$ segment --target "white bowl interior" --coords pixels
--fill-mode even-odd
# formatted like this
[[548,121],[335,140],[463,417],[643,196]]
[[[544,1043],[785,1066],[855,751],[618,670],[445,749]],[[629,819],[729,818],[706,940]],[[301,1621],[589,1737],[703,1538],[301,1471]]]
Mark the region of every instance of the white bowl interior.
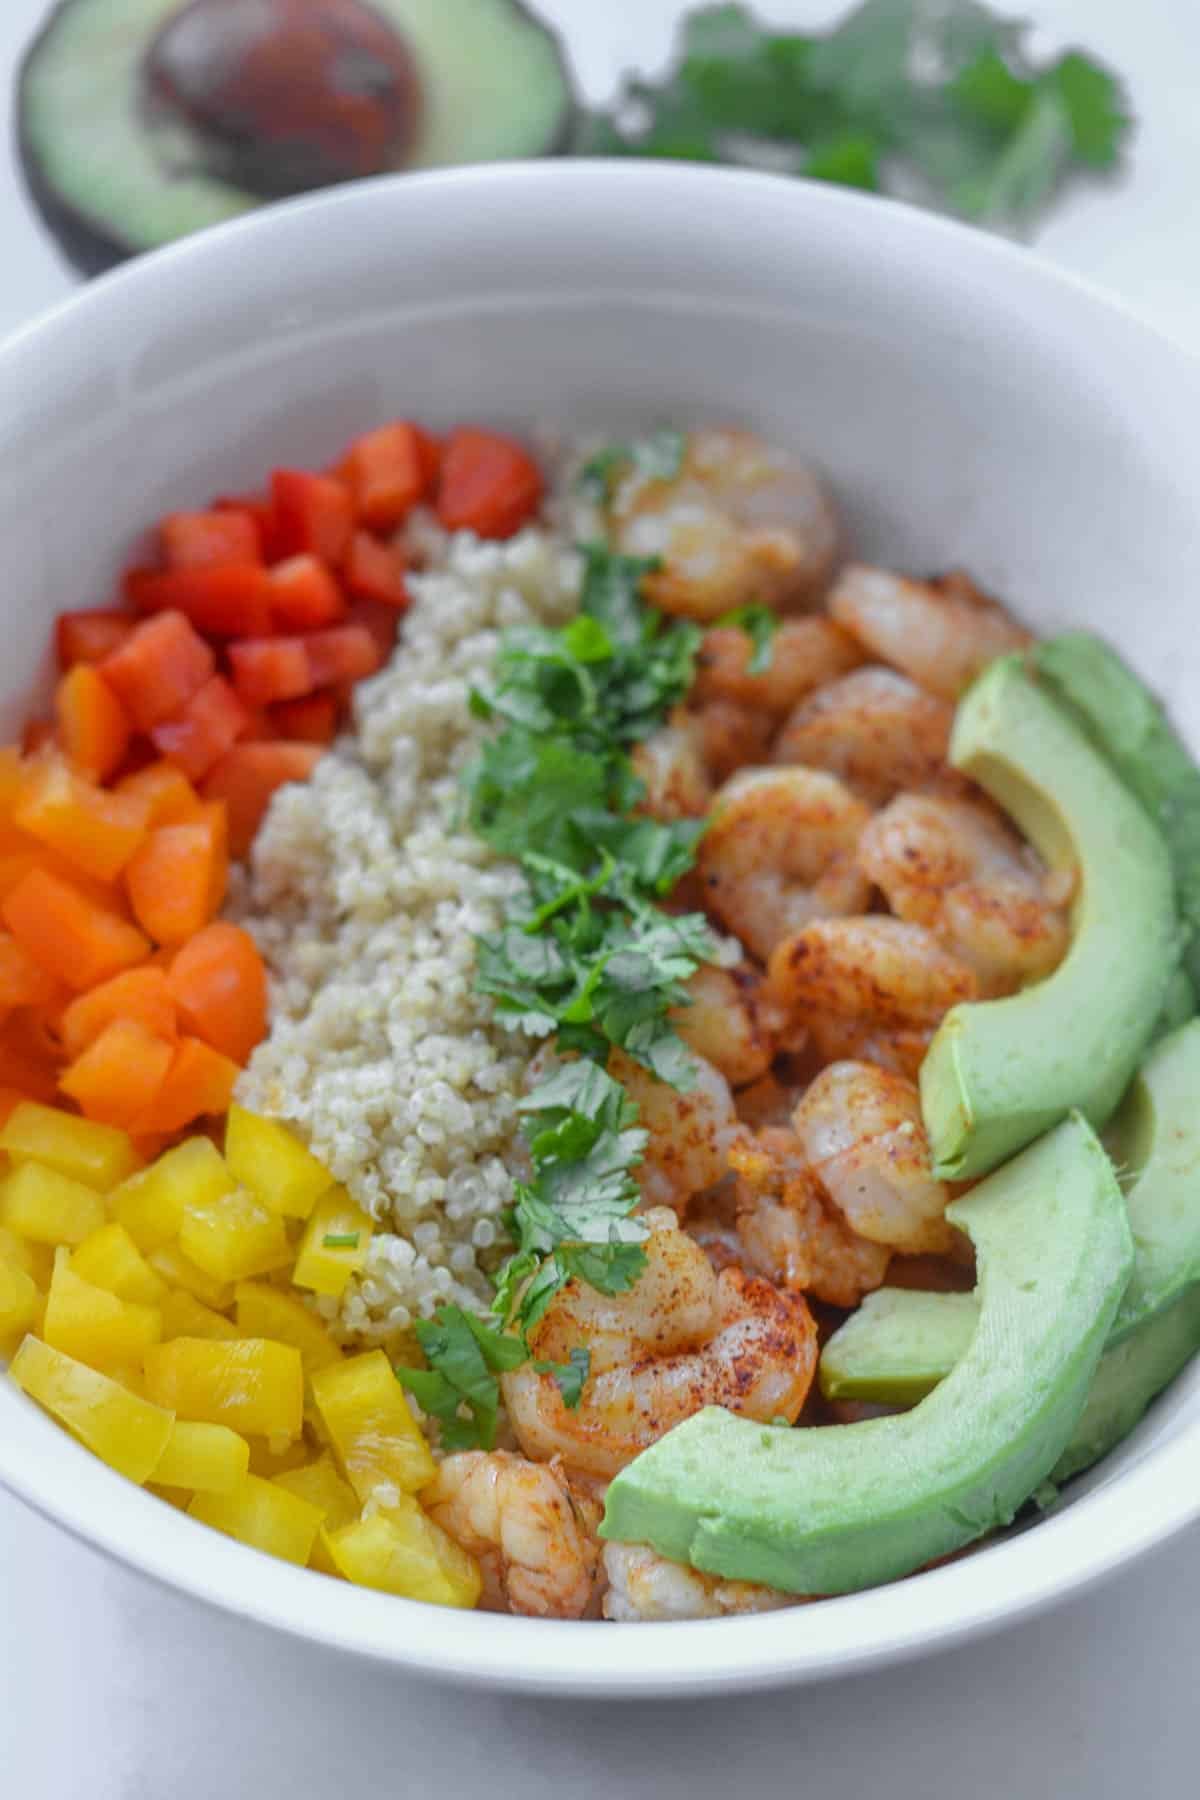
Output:
[[[1199,379],[1187,357],[1092,295],[1007,247],[896,207],[793,183],[700,170],[594,165],[512,167],[375,183],[271,211],[138,264],[90,289],[0,355],[0,534],[8,579],[0,604],[8,647],[0,680],[1,725],[11,728],[46,669],[49,620],[62,608],[101,603],[155,516],[258,481],[274,463],[319,464],[364,426],[400,413],[442,425],[464,418],[618,433],[670,421],[739,420],[809,454],[832,479],[856,554],[920,573],[963,564],[1038,629],[1083,623],[1105,633],[1168,700],[1177,723],[1200,744],[1200,647],[1187,613],[1200,547],[1194,496]],[[1037,1606],[1095,1576],[1200,1511],[1200,1366],[1186,1373],[1123,1448],[1038,1527],[909,1583],[756,1620],[622,1630],[450,1614],[361,1592],[279,1565],[199,1528],[105,1470],[0,1382],[0,1477],[50,1515],[138,1567],[213,1601],[316,1640],[471,1680],[612,1694],[814,1677],[945,1641]]]

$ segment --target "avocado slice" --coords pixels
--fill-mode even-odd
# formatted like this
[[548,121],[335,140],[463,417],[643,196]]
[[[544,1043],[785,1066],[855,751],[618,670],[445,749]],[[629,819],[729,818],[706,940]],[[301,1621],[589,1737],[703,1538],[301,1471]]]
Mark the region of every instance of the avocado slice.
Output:
[[22,164],[33,200],[72,261],[88,272],[242,213],[268,198],[366,174],[547,154],[566,144],[575,104],[559,39],[516,0],[170,0],[61,0],[27,53],[18,78],[17,117]]
[[1008,998],[952,1007],[936,1033],[920,1070],[922,1105],[936,1172],[941,1178],[966,1179],[984,1174],[1078,1107],[1096,1128],[1103,1125],[1118,1104],[1154,1029],[1180,949],[1170,861],[1162,835],[1113,770],[1015,655],[998,659],[979,677],[957,708],[949,760],[983,787],[1015,820],[1051,867],[1078,870],[1071,945],[1058,969],[1042,981]]
[[1161,1010],[1151,1034],[1150,1041],[1153,1045],[1194,1017],[1197,1012],[1197,999],[1191,976],[1182,965],[1175,969],[1168,983]]
[[1189,935],[1183,959],[1194,984],[1200,982],[1200,770],[1168,721],[1158,701],[1112,649],[1100,639],[1083,631],[1064,634],[1040,645],[1031,653],[1036,672],[1104,755],[1159,826],[1170,852],[1176,883],[1179,913]]
[[971,1237],[978,1256],[979,1323],[964,1356],[942,1384],[910,1411],[851,1425],[793,1429],[763,1426],[711,1407],[671,1431],[618,1475],[608,1489],[602,1536],[650,1544],[666,1557],[715,1573],[809,1595],[850,1591],[899,1577],[1009,1521],[1059,1461],[1078,1419],[1132,1263],[1132,1245],[1120,1191],[1107,1156],[1087,1123],[1076,1113],[948,1209],[947,1217]]

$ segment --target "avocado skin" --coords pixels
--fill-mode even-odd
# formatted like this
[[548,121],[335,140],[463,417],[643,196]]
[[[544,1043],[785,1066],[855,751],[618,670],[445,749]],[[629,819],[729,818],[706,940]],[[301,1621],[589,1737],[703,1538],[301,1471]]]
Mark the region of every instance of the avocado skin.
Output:
[[1118,1104],[1157,1023],[1181,946],[1171,867],[1162,835],[1113,770],[1015,655],[998,659],[978,678],[957,708],[949,760],[979,783],[1013,817],[1052,868],[1079,868],[1071,945],[1057,971],[1012,997],[957,1005],[949,1011],[934,1038],[920,1071],[922,1106],[937,1175],[962,1180],[985,1174],[1078,1106],[1096,1128],[1104,1124]]
[[793,1429],[763,1426],[711,1407],[674,1429],[622,1471],[609,1487],[602,1536],[650,1544],[664,1556],[710,1572],[812,1596],[852,1591],[901,1577],[1007,1523],[1058,1463],[1082,1412],[1098,1359],[1131,1268],[1132,1245],[1120,1191],[1105,1153],[1086,1122],[1075,1114],[947,1210],[947,1216],[974,1240],[979,1262],[980,1323],[963,1358],[936,1390],[911,1411],[852,1425]]
[[[22,56],[15,79],[15,145],[18,163],[29,197],[47,229],[68,262],[84,276],[98,275],[126,260],[174,239],[166,237],[156,244],[136,243],[123,234],[117,221],[107,221],[77,208],[47,176],[30,128],[27,95],[31,73],[52,43],[63,16],[91,0],[57,0]],[[549,156],[567,153],[575,130],[579,107],[565,49],[557,33],[522,0],[504,0],[514,18],[536,28],[554,52],[564,96],[556,128],[534,154]],[[386,0],[367,0],[387,17]],[[247,194],[247,208],[268,202]],[[456,0],[444,0],[448,12]]]

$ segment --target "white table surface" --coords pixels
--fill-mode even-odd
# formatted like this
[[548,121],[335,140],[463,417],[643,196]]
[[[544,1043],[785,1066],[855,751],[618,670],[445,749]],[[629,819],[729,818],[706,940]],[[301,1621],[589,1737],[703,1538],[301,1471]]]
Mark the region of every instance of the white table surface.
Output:
[[[107,1563],[0,1494],[0,1800],[208,1800],[216,1794],[266,1800],[330,1800],[349,1791],[441,1800],[593,1800],[645,1795],[667,1800],[799,1793],[844,1800],[885,1793],[889,1800],[1172,1800],[1198,1792],[1196,1620],[1200,1620],[1200,1528],[1189,1533],[1104,1588],[1047,1617],[957,1652],[885,1674],[725,1704],[593,1706],[462,1694],[339,1662],[188,1604]],[[1086,43],[1127,75],[1142,123],[1131,174],[1120,188],[1076,197],[1038,240],[1045,255],[1106,285],[1169,331],[1200,348],[1200,248],[1195,193],[1200,147],[1195,78],[1200,61],[1200,10],[1192,0],[1010,0],[1012,10],[1035,15],[1046,44]],[[584,84],[599,96],[631,59],[647,65],[665,52],[677,6],[670,0],[539,0],[569,34]],[[0,167],[0,334],[67,294],[73,281],[28,211],[13,167]],[[42,0],[0,0],[0,84],[7,109],[10,68],[44,8]],[[771,15],[793,23],[820,22],[835,8],[818,0],[773,0]]]

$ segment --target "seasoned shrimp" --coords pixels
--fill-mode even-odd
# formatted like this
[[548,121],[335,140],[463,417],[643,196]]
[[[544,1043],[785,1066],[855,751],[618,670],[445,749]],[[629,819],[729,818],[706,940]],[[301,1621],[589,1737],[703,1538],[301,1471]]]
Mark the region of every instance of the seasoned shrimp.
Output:
[[975,970],[982,994],[1005,994],[1048,973],[1061,960],[1070,935],[1066,907],[1070,887],[1059,874],[1049,875],[1032,849],[1024,845],[998,816],[971,801],[903,794],[868,823],[859,842],[859,863],[899,917],[922,925]]
[[750,706],[727,700],[712,699],[690,711],[687,716],[704,768],[715,783],[719,783],[747,765],[761,765],[767,761],[773,726],[771,715]]
[[809,693],[856,667],[865,658],[857,641],[825,617],[809,616],[781,621],[770,639],[765,667],[751,674],[753,647],[749,632],[733,627],[717,627],[705,633],[696,660],[696,673],[688,699],[695,706],[722,699],[775,716],[788,712]]
[[948,1186],[934,1177],[917,1086],[904,1078],[865,1063],[841,1062],[822,1070],[794,1109],[793,1126],[808,1166],[824,1192],[859,1236],[904,1253],[945,1254],[955,1241],[943,1215],[952,1194]]
[[563,1619],[580,1619],[591,1605],[599,1568],[598,1528],[601,1508],[591,1497],[572,1488],[558,1463],[537,1464],[508,1451],[468,1451],[447,1457],[421,1498],[429,1513],[453,1540],[479,1560],[484,1578],[483,1604],[489,1610]]
[[796,1048],[797,1037],[811,1046],[822,1064],[851,1060],[872,1063],[881,1068],[915,1079],[933,1036],[933,1026],[899,1026],[886,1030],[875,1022],[806,1008],[800,1028],[783,1028],[782,1033],[791,1048]]
[[827,1198],[806,1161],[804,1147],[793,1129],[769,1125],[758,1133],[752,1144],[736,1149],[730,1160],[738,1175],[736,1187],[737,1232],[750,1267],[789,1291],[805,1292],[832,1305],[852,1307],[885,1281],[891,1250],[856,1233]]
[[919,582],[882,569],[853,564],[843,570],[829,599],[829,614],[877,658],[896,667],[931,692],[953,702],[986,664],[999,655],[1030,643],[1031,635],[1013,621],[1000,605],[980,594],[960,576],[951,576],[940,582]]
[[686,985],[690,1004],[676,1008],[670,1016],[678,1034],[694,1053],[716,1068],[733,1088],[743,1087],[765,1074],[774,1056],[774,1038],[758,1002],[762,977],[744,961],[730,970],[703,964]]
[[610,506],[615,547],[628,554],[658,558],[661,566],[642,583],[646,598],[666,611],[707,622],[742,604],[757,602],[781,609],[795,608],[825,588],[837,553],[837,527],[830,497],[812,470],[748,432],[731,429],[705,429],[689,433],[679,474],[665,479],[630,478],[620,484]]
[[889,1028],[935,1026],[951,1006],[974,997],[978,986],[972,969],[940,944],[925,927],[884,915],[818,920],[780,943],[768,961],[767,996],[802,1024],[813,1011]]
[[833,776],[812,769],[747,769],[724,784],[714,799],[709,828],[698,849],[698,864],[708,910],[764,961],[778,944],[812,920],[864,910],[870,887],[856,860],[857,841],[870,816],[867,807]]
[[568,1409],[554,1379],[528,1363],[501,1378],[511,1424],[525,1454],[541,1461],[558,1454],[570,1468],[609,1478],[673,1426],[709,1404],[764,1422],[779,1418],[795,1422],[811,1384],[817,1360],[815,1324],[802,1297],[782,1292],[734,1267],[715,1274],[703,1249],[679,1227],[673,1213],[664,1208],[647,1213],[646,1267],[632,1289],[609,1297],[573,1279],[557,1294],[529,1337],[534,1357],[562,1361],[581,1343],[591,1350],[591,1368],[578,1407]]
[[694,1086],[682,1092],[655,1078],[620,1051],[612,1052],[607,1068],[639,1108],[639,1125],[649,1132],[649,1142],[637,1172],[644,1202],[685,1210],[691,1197],[720,1181],[726,1173],[728,1150],[742,1132],[726,1076],[698,1055]]
[[954,709],[893,670],[871,666],[858,669],[818,689],[793,711],[774,742],[771,760],[780,765],[801,765],[828,770],[874,806],[901,790],[928,785],[939,773],[946,759]]
[[610,1621],[635,1622],[725,1617],[737,1614],[766,1612],[803,1603],[804,1598],[759,1584],[727,1580],[666,1559],[647,1545],[609,1542],[603,1546],[603,1563],[608,1584],[603,1603],[603,1617]]
[[713,796],[713,785],[703,759],[701,740],[692,720],[678,708],[670,719],[647,739],[633,748],[631,759],[634,772],[645,784],[646,792],[638,810],[654,818],[665,821],[705,816]]

